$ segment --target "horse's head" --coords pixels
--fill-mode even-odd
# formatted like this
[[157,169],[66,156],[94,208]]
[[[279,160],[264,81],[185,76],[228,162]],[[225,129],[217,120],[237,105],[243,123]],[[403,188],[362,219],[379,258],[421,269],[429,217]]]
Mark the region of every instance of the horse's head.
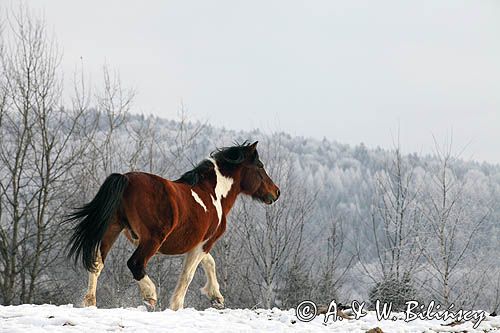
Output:
[[239,173],[239,187],[241,192],[250,196],[267,204],[271,204],[277,200],[280,194],[279,188],[276,186],[267,173],[262,162],[259,157],[256,147],[258,142],[255,143],[238,145],[231,147],[224,148],[212,153],[211,157],[217,161],[224,174],[233,177],[232,174]]
[[279,198],[280,194],[280,190],[271,179],[265,170],[264,165],[260,159],[256,148],[258,142],[255,142],[247,147],[246,158],[242,165],[240,185],[242,192],[248,195],[252,196],[252,198],[259,200],[267,204],[271,204]]

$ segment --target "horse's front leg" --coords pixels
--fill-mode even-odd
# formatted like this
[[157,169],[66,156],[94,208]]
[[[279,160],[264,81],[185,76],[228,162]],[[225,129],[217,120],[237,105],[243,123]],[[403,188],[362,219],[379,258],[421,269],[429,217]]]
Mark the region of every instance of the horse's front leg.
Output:
[[208,297],[214,307],[220,309],[224,308],[224,298],[220,292],[219,285],[216,275],[216,268],[214,259],[210,253],[206,253],[206,255],[202,258],[201,263],[205,273],[207,281],[204,287],[199,290]]
[[185,256],[184,262],[181,274],[179,277],[178,281],[170,302],[170,309],[175,311],[183,308],[185,295],[188,287],[192,280],[195,273],[197,267],[202,259],[206,254],[203,250],[201,244],[189,252]]

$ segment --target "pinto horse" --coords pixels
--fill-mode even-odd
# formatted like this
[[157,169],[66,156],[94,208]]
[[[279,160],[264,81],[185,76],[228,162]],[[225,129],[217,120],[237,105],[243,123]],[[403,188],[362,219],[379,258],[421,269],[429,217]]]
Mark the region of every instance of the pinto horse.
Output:
[[186,291],[200,262],[205,272],[207,282],[201,290],[209,299],[215,307],[222,308],[225,300],[220,292],[216,276],[215,262],[209,251],[226,229],[226,217],[240,192],[270,205],[278,199],[280,191],[267,174],[256,150],[257,142],[251,144],[247,143],[217,150],[193,169],[174,181],[167,180],[156,175],[140,172],[131,172],[124,174],[111,174],[102,185],[92,201],[69,215],[68,221],[79,221],[75,228],[68,244],[70,257],[73,256],[76,262],[81,259],[85,268],[89,271],[88,289],[83,301],[83,306],[96,306],[97,279],[103,268],[106,256],[121,232],[137,247],[127,262],[128,267],[137,282],[146,305],[153,311],[157,301],[156,287],[145,271],[148,261],[158,252],[169,255],[185,254],[182,271],[170,301],[170,309],[175,310],[183,308]]

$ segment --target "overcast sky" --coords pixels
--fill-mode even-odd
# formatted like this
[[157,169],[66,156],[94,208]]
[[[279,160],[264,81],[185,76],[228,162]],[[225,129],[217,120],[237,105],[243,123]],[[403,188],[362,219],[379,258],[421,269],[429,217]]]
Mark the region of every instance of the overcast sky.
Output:
[[63,67],[68,82],[81,56],[95,83],[104,62],[120,72],[123,83],[137,90],[133,111],[173,118],[182,101],[193,119],[208,120],[212,125],[236,129],[260,128],[265,131],[285,131],[291,134],[331,139],[350,144],[364,143],[370,147],[390,147],[399,125],[403,147],[406,152],[431,152],[433,147],[432,134],[441,140],[452,131],[457,151],[467,146],[463,158],[500,162],[500,1],[419,0],[415,1],[289,1],[235,1],[101,1],[35,0],[27,2],[31,8],[44,10],[48,26],[53,29],[64,51]]

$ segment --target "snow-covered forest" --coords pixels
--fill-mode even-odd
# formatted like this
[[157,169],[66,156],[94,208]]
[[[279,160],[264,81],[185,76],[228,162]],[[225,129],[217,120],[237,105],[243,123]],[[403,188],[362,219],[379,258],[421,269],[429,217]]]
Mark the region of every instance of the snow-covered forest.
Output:
[[[59,64],[61,52],[41,21],[22,11],[10,19],[10,24],[2,26],[0,41],[0,303],[5,305],[26,303],[79,304],[88,282],[86,272],[66,259],[66,245],[72,225],[62,223],[66,215],[92,198],[107,174],[141,169],[174,180],[206,157],[216,148],[247,140],[259,140],[259,152],[268,172],[282,192],[280,201],[269,207],[242,197],[229,216],[228,230],[212,251],[216,262],[221,290],[229,308],[292,308],[307,298],[325,304],[334,299],[343,302],[385,300],[401,307],[405,300],[435,301],[446,306],[452,303],[461,308],[499,311],[500,304],[500,166],[462,160],[451,138],[437,136],[434,155],[407,154],[396,142],[395,147],[371,149],[362,144],[353,147],[332,141],[290,136],[286,133],[242,132],[191,120],[185,108],[181,106],[172,120],[135,114],[134,93],[112,68],[104,66],[101,86],[91,83],[81,68],[72,79],[73,91],[65,91]],[[139,291],[125,263],[134,249],[122,236],[107,258],[97,291],[97,307],[127,307],[140,305]],[[149,264],[148,273],[158,286],[159,308],[166,308],[180,270],[181,258],[157,255]],[[198,271],[186,297],[186,306],[203,309],[210,306],[199,290],[205,280]]]

